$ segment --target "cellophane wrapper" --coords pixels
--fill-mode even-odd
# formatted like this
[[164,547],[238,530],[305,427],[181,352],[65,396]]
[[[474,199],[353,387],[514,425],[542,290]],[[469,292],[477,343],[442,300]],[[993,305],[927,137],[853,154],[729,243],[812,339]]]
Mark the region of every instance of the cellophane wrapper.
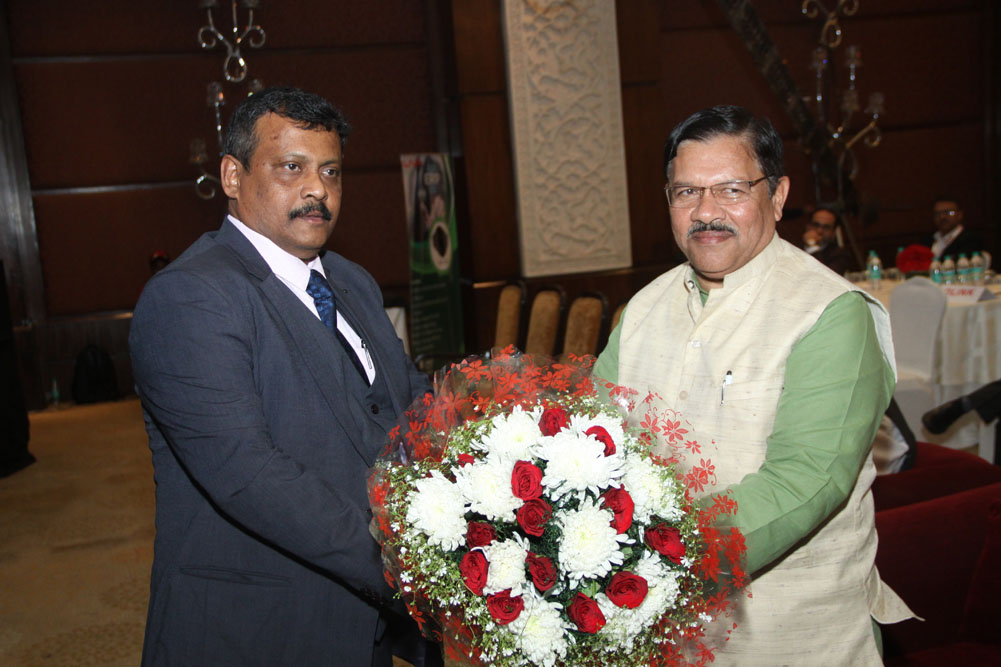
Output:
[[560,361],[526,355],[508,347],[483,357],[472,357],[435,375],[435,392],[415,401],[392,431],[368,482],[374,533],[382,546],[387,581],[396,589],[425,636],[443,644],[446,663],[476,665],[704,665],[712,661],[714,649],[732,633],[735,607],[749,582],[743,570],[744,539],[737,529],[724,526],[736,511],[735,503],[723,493],[714,493],[714,454],[698,441],[691,425],[655,395],[645,396],[591,376],[593,356]]

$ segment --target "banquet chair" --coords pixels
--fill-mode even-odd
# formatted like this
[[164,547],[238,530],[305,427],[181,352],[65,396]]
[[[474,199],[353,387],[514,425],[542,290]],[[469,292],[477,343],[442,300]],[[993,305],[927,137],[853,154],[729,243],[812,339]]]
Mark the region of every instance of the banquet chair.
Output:
[[567,359],[570,354],[580,356],[597,354],[597,347],[608,310],[606,297],[599,292],[587,292],[580,295],[573,300],[568,311],[562,349],[561,359]]
[[566,302],[565,292],[559,285],[549,285],[540,289],[533,299],[530,312],[524,350],[525,354],[533,354],[552,355],[555,351],[555,347]]
[[912,277],[899,285],[892,291],[889,309],[898,375],[894,397],[908,424],[915,433],[921,433],[921,416],[935,406],[934,385],[935,354],[940,325],[947,305],[947,295],[935,284],[925,277]]
[[409,355],[410,351],[406,309],[405,305],[393,305],[385,304],[384,307],[386,314],[393,326],[394,330],[404,346],[404,351]]
[[526,288],[523,281],[513,281],[506,284],[501,290],[498,301],[494,340],[494,348],[503,348],[509,346],[519,347],[522,335],[522,317],[526,300]]
[[612,315],[609,328],[610,331],[614,330],[619,323],[622,315],[628,303],[628,300],[621,302],[615,309]]

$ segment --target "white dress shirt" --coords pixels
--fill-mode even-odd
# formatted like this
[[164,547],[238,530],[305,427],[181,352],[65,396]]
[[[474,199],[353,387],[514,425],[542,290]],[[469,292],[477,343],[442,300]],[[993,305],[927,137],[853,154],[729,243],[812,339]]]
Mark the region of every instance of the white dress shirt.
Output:
[[[264,259],[272,271],[307,308],[319,319],[313,298],[307,291],[311,270],[316,270],[326,278],[324,268],[318,256],[307,263],[282,249],[270,239],[250,228],[232,215],[227,216],[234,225],[251,243]],[[371,384],[375,380],[375,369],[371,357],[363,340],[344,317],[336,317],[337,329],[349,343],[360,361]]]

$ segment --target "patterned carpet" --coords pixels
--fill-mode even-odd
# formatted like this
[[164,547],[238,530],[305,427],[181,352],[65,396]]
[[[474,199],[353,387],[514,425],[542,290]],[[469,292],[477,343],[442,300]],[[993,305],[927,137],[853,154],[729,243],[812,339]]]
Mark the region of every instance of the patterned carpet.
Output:
[[61,667],[137,665],[140,659],[152,552],[154,505],[152,471],[138,399],[130,399],[93,405],[66,407],[31,414],[30,450],[38,462],[0,481],[0,665],[29,667],[57,665]]

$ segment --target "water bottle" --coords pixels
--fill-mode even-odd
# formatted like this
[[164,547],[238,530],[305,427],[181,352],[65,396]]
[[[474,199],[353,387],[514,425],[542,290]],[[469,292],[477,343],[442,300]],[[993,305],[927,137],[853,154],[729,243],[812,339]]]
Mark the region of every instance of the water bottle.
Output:
[[941,264],[937,258],[933,258],[929,268],[929,276],[932,281],[937,284],[942,284],[944,281]]
[[867,271],[871,289],[874,291],[879,290],[882,277],[882,263],[875,250],[870,250],[866,265]]
[[959,253],[956,265],[957,269],[957,279],[960,284],[965,284],[969,283],[971,279],[970,272],[971,267],[970,262],[965,253]]
[[899,246],[894,256],[894,265],[888,269],[887,268],[886,275],[887,279],[895,281],[902,279],[902,275],[899,269],[899,257],[904,250],[904,246]]
[[979,252],[974,252],[970,260],[970,272],[971,282],[976,285],[984,285],[984,280],[985,264],[984,259]]
[[942,276],[942,282],[946,284],[952,284],[956,282],[956,267],[951,255],[946,255],[941,264]]

